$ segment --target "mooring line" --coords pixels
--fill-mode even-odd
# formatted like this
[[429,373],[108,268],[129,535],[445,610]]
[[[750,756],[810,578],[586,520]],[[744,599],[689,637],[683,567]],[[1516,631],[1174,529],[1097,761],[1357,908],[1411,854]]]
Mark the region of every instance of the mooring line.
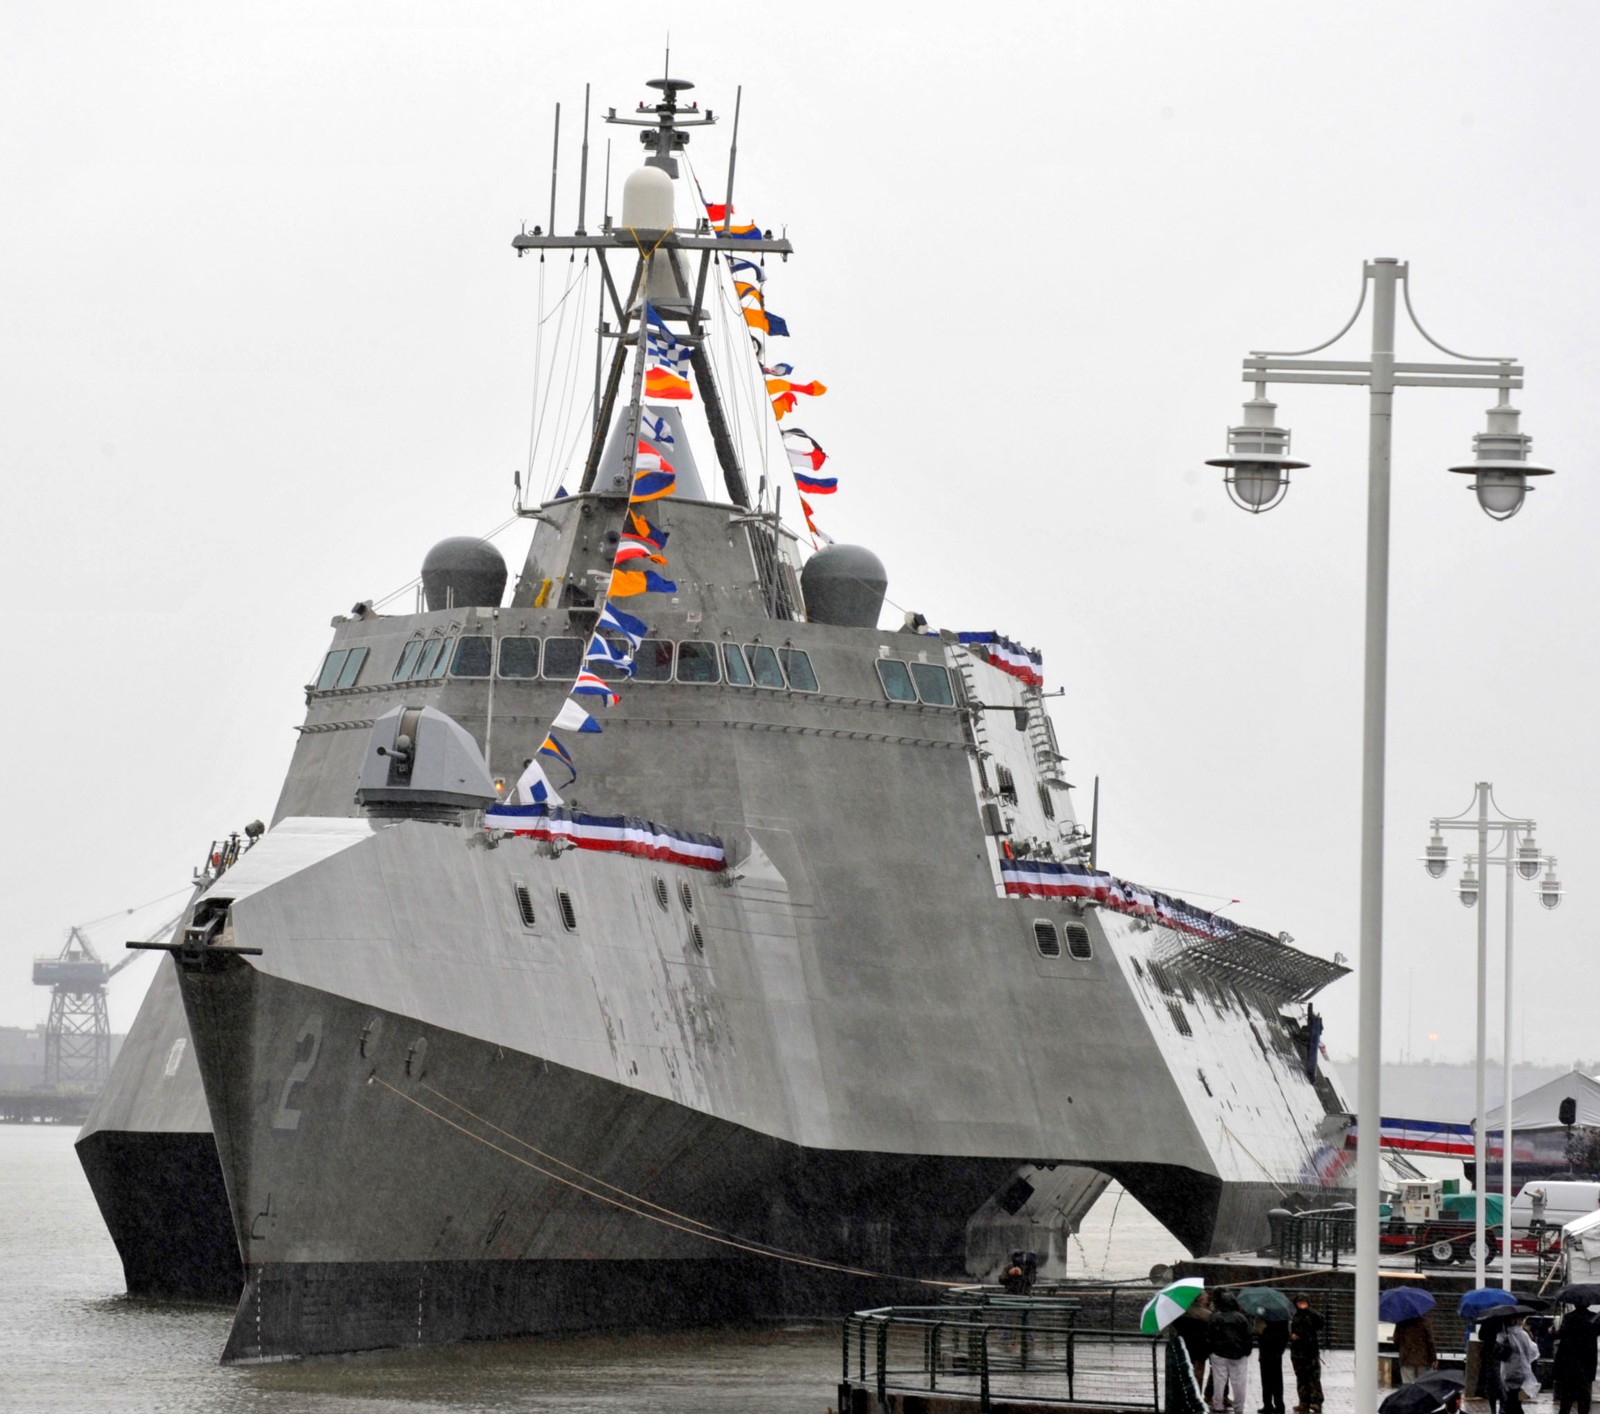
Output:
[[544,1177],[625,1212],[682,1232],[692,1237],[774,1260],[850,1275],[943,1288],[957,1288],[971,1284],[905,1276],[848,1266],[756,1245],[752,1243],[689,1226],[694,1220],[676,1221],[642,1209],[554,1172],[493,1142],[392,1085],[374,1072],[368,1079],[367,1084],[375,1083],[442,1123],[499,1154],[538,1173]]
[[421,1087],[471,1119],[539,1157],[562,1168],[584,1180],[615,1193],[628,1200],[699,1228],[734,1237],[738,1235],[650,1201],[565,1161],[502,1128],[423,1081]]

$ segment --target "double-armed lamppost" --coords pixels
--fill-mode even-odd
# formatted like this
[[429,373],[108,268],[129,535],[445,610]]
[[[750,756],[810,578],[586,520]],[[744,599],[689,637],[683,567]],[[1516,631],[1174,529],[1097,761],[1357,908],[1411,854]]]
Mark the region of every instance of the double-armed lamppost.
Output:
[[[1481,507],[1494,519],[1506,519],[1522,507],[1530,478],[1552,471],[1527,460],[1532,439],[1518,430],[1519,411],[1509,404],[1509,391],[1522,386],[1522,368],[1507,358],[1463,356],[1436,342],[1418,323],[1409,296],[1408,266],[1390,257],[1364,263],[1360,302],[1344,328],[1322,345],[1291,353],[1255,351],[1243,361],[1243,380],[1255,385],[1255,397],[1245,403],[1243,424],[1229,429],[1229,454],[1207,463],[1224,468],[1228,493],[1243,509],[1257,514],[1282,502],[1291,471],[1309,465],[1290,456],[1290,433],[1274,424],[1275,405],[1265,398],[1270,383],[1322,383],[1366,386],[1369,390],[1368,489],[1359,969],[1356,1332],[1356,1397],[1359,1405],[1376,1391],[1381,1117],[1380,1109],[1383,840],[1391,430],[1394,390],[1404,387],[1464,387],[1497,391],[1486,429],[1474,437],[1474,460],[1449,469],[1470,476]],[[1403,292],[1407,314],[1422,337],[1454,363],[1400,363],[1394,354],[1397,288]],[[1373,299],[1371,357],[1360,362],[1314,358],[1355,326],[1371,289]]]
[[1559,907],[1563,896],[1553,857],[1541,855],[1534,837],[1535,821],[1504,816],[1494,802],[1491,783],[1478,782],[1473,804],[1456,816],[1435,818],[1423,861],[1429,875],[1437,880],[1449,870],[1449,856],[1443,830],[1468,830],[1476,832],[1477,852],[1466,856],[1458,891],[1461,902],[1477,912],[1477,1058],[1474,1150],[1476,1203],[1474,1255],[1477,1287],[1486,1285],[1487,1246],[1485,1196],[1488,1191],[1486,1101],[1487,1040],[1486,957],[1488,864],[1505,863],[1504,1040],[1502,1128],[1502,1235],[1501,1286],[1511,1289],[1511,1247],[1513,1064],[1513,882],[1517,876],[1533,881],[1545,869],[1539,888],[1539,901],[1548,909]]

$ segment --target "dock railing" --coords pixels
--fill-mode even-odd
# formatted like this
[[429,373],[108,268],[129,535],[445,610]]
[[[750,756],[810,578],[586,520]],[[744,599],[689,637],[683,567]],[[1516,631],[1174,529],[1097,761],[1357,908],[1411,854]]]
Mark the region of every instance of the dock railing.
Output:
[[1337,1271],[1342,1264],[1353,1264],[1357,1238],[1356,1216],[1353,1209],[1346,1207],[1311,1211],[1285,1216],[1274,1234],[1279,1260],[1288,1266],[1305,1268],[1327,1265]]
[[1016,1298],[925,1307],[892,1307],[853,1313],[843,1324],[841,1409],[852,1408],[851,1390],[871,1392],[882,1405],[891,1393],[947,1393],[972,1399],[979,1410],[990,1410],[993,1401],[1024,1398],[1033,1403],[1142,1409],[1188,1408],[1163,1404],[1168,1339],[1131,1332],[1079,1328],[1076,1303],[1045,1298]]

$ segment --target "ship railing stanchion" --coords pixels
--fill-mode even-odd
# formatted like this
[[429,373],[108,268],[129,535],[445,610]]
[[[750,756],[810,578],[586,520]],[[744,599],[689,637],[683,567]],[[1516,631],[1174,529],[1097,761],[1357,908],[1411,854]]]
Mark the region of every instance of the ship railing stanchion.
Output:
[[886,1405],[887,1393],[887,1341],[889,1329],[890,1317],[882,1316],[878,1319],[876,1353],[876,1372],[877,1394],[880,1407]]
[[984,1412],[991,1409],[990,1391],[989,1336],[992,1328],[988,1324],[984,1324],[981,1330],[980,1359],[980,1407]]

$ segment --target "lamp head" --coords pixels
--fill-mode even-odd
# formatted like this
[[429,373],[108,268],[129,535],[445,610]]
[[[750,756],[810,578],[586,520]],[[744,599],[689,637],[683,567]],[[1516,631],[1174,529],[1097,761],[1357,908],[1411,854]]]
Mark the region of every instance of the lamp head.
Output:
[[1503,402],[1488,409],[1487,430],[1473,436],[1474,460],[1448,468],[1452,473],[1476,476],[1471,485],[1484,512],[1496,520],[1510,519],[1521,507],[1529,487],[1527,478],[1552,474],[1554,469],[1534,464],[1528,460],[1532,437],[1518,430],[1519,410]]
[[1559,907],[1564,895],[1564,890],[1556,875],[1555,868],[1556,860],[1552,857],[1546,860],[1547,867],[1546,873],[1540,884],[1539,898],[1542,905],[1551,910]]
[[1245,402],[1243,424],[1228,429],[1229,454],[1205,463],[1225,470],[1224,482],[1230,498],[1244,510],[1257,514],[1275,507],[1287,492],[1290,470],[1306,468],[1309,464],[1289,457],[1290,432],[1273,424],[1276,405],[1264,397],[1264,385],[1258,385],[1258,397]]
[[1531,833],[1521,841],[1518,848],[1516,868],[1522,878],[1532,880],[1538,876],[1542,860],[1538,847]]
[[1470,856],[1466,862],[1464,872],[1458,888],[1460,900],[1464,906],[1473,907],[1478,903],[1480,892],[1479,883],[1475,870],[1475,862]]
[[1448,870],[1449,860],[1448,850],[1443,840],[1440,831],[1436,828],[1426,849],[1423,862],[1430,877],[1437,879],[1443,877]]

